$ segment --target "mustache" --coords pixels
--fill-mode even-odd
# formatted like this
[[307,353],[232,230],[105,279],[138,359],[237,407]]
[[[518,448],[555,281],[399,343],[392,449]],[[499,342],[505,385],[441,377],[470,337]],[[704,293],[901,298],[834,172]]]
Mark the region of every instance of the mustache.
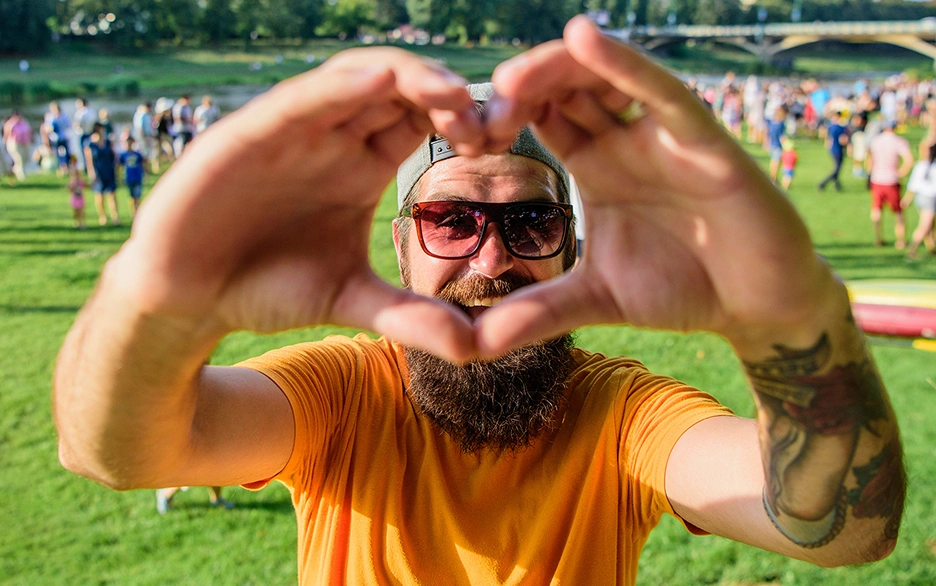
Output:
[[444,301],[458,305],[463,305],[468,301],[476,299],[503,297],[516,290],[534,283],[533,279],[511,273],[505,273],[495,278],[490,278],[475,274],[447,283],[436,293],[435,297]]

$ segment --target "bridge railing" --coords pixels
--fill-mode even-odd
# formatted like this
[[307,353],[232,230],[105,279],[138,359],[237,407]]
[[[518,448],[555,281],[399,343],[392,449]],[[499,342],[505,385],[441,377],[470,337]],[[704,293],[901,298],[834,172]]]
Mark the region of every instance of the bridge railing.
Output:
[[617,36],[635,38],[663,37],[670,38],[704,38],[764,36],[782,37],[796,35],[842,36],[854,35],[907,34],[936,37],[936,16],[914,21],[870,21],[795,23],[774,23],[759,25],[686,25],[660,26],[650,25],[610,31]]

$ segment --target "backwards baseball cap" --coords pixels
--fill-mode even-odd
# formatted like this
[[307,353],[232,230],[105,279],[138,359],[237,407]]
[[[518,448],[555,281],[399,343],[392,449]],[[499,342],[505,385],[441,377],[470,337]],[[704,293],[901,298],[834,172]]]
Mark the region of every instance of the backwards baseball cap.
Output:
[[[402,209],[404,201],[420,178],[433,164],[458,155],[448,140],[438,135],[429,135],[415,152],[399,166],[397,174],[398,209]],[[534,136],[528,127],[524,126],[519,132],[509,151],[512,154],[528,157],[546,164],[555,172],[563,188],[562,192],[568,199],[569,187],[568,172],[555,156],[544,147]],[[482,109],[495,91],[492,82],[468,85],[469,94]]]

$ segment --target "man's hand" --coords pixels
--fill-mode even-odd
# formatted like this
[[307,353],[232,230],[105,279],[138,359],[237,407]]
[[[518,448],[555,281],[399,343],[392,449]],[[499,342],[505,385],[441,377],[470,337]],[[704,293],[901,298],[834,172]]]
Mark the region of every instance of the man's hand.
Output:
[[454,360],[473,352],[473,332],[464,315],[454,309],[384,283],[370,270],[368,244],[374,209],[400,163],[434,127],[450,136],[463,152],[479,152],[484,140],[475,108],[460,78],[425,60],[394,48],[344,52],[317,70],[282,83],[200,135],[153,189],[134,227],[133,235],[110,268],[120,273],[128,293],[145,313],[198,321],[203,329],[220,333],[241,329],[268,331],[331,323],[371,329]]
[[[577,16],[566,28],[564,40],[545,44],[501,65],[493,74],[497,92],[486,121],[491,148],[503,147],[519,126],[531,119],[541,139],[566,163],[581,189],[588,235],[581,264],[562,278],[521,292],[483,315],[478,344],[484,354],[495,355],[510,347],[593,323],[624,323],[655,328],[716,331],[734,340],[810,319],[834,280],[814,253],[805,227],[788,201],[682,83],[632,49],[601,35],[586,19]],[[617,116],[633,99],[640,102],[647,116],[624,123]],[[792,344],[812,343],[816,332],[810,332]]]

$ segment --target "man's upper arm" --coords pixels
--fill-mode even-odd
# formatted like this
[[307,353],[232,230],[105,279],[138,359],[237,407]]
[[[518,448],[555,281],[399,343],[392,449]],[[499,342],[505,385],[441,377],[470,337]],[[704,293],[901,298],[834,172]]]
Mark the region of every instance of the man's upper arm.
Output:
[[710,533],[794,557],[803,558],[802,550],[784,538],[775,528],[766,513],[763,502],[764,474],[758,439],[757,421],[733,416],[720,416],[706,419],[694,425],[684,433],[673,448],[666,468],[666,494],[675,511],[686,521]]
[[197,407],[192,428],[192,447],[188,462],[178,467],[180,478],[169,484],[188,485],[225,485],[242,484],[270,478],[280,472],[288,461],[293,449],[294,423],[292,408],[283,391],[265,375],[247,367],[203,367],[199,383]]

